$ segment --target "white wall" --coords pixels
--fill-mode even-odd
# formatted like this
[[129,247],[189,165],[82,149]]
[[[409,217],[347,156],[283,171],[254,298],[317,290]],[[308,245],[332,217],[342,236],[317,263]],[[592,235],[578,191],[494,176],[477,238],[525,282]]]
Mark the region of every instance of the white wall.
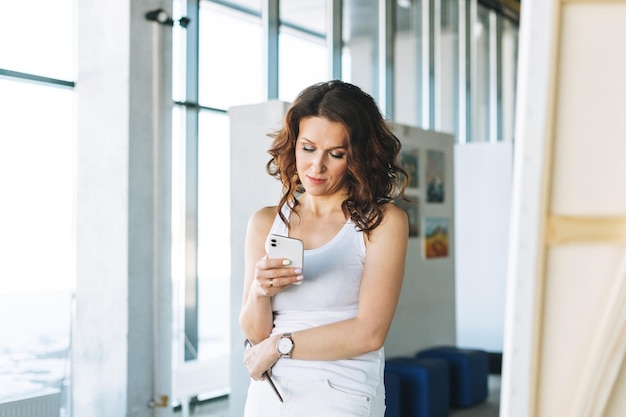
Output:
[[[419,237],[410,237],[409,241],[403,286],[398,306],[385,347],[386,357],[413,355],[420,349],[439,344],[455,344],[455,267],[454,263],[456,234],[454,222],[455,198],[453,191],[455,187],[454,168],[453,136],[392,123],[391,127],[402,143],[404,150],[417,150],[419,154],[419,184],[416,190],[407,190],[408,196],[419,198],[419,213],[420,233]],[[427,259],[423,256],[424,217],[447,218],[449,227],[449,253],[447,257]],[[436,150],[444,152],[445,169],[444,176],[445,194],[443,203],[427,203],[426,198],[426,155],[428,150]]]
[[466,347],[474,347],[502,353],[504,326],[510,207],[513,163],[513,143],[471,143],[455,145],[456,244],[456,302],[457,344]]
[[243,408],[249,383],[249,377],[243,365],[243,337],[238,320],[242,297],[244,274],[244,247],[247,224],[248,220],[253,213],[264,206],[276,205],[279,200],[281,188],[279,182],[266,174],[265,165],[270,157],[267,153],[272,140],[266,135],[273,129],[280,127],[288,104],[278,101],[272,101],[268,103],[233,107],[229,111],[231,130],[231,249],[231,372],[230,416],[237,417],[243,415]]

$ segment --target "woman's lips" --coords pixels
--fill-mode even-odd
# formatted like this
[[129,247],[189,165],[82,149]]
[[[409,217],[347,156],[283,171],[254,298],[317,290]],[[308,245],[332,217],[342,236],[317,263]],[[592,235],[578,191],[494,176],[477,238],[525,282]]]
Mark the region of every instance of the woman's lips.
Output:
[[309,176],[307,176],[308,181],[312,184],[315,185],[319,185],[324,183],[325,181],[325,179],[314,178]]

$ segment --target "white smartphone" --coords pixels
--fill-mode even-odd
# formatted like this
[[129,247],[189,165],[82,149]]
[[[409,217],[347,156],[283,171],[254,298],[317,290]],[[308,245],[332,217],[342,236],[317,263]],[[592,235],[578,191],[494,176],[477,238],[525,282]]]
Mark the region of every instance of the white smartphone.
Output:
[[[268,258],[285,258],[291,261],[290,267],[295,267],[303,269],[304,247],[302,240],[274,234],[270,234],[267,243]],[[293,284],[298,285],[302,283],[302,281],[298,281]]]

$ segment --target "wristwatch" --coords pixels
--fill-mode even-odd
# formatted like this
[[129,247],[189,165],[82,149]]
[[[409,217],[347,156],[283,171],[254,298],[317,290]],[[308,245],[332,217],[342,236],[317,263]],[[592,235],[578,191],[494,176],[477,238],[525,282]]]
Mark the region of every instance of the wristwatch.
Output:
[[294,348],[294,344],[290,333],[285,333],[280,338],[277,343],[276,348],[278,352],[281,356],[281,358],[290,358]]

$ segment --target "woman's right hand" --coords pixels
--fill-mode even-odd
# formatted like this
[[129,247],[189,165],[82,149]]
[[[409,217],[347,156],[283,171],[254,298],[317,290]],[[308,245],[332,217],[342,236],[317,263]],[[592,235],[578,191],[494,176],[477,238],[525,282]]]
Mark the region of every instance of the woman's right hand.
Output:
[[295,283],[303,280],[302,270],[299,268],[289,267],[290,263],[289,259],[271,258],[265,256],[257,262],[255,266],[254,285],[256,291],[262,296],[271,297]]
[[251,377],[255,380],[263,380],[265,377],[264,373],[268,371],[268,375],[271,375],[271,367],[277,362],[280,357],[276,348],[276,344],[281,337],[278,335],[273,335],[256,345],[247,347],[244,353],[244,363]]

